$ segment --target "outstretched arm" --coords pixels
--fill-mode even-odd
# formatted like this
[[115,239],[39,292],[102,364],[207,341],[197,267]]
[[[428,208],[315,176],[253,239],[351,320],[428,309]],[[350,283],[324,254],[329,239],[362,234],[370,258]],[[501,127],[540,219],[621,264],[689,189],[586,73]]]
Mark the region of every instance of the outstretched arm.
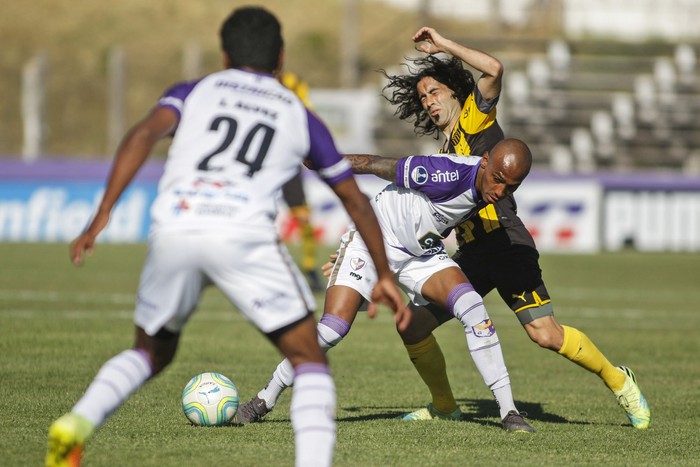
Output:
[[500,94],[502,82],[503,66],[499,60],[492,56],[482,51],[464,46],[441,36],[435,29],[427,27],[423,27],[414,34],[412,40],[417,43],[426,42],[420,45],[420,50],[427,53],[432,54],[441,52],[450,54],[460,59],[467,64],[483,74],[476,83],[482,96],[487,101],[495,98]]
[[399,159],[365,154],[344,154],[343,156],[351,163],[354,173],[359,174],[372,174],[389,181],[395,181],[396,177],[397,164]]
[[115,157],[102,199],[93,219],[83,233],[70,244],[70,259],[77,266],[82,264],[85,252],[92,253],[97,236],[108,224],[111,212],[121,195],[147,158],[156,142],[170,133],[177,123],[177,116],[171,109],[160,107],[152,112],[128,132],[120,144]]

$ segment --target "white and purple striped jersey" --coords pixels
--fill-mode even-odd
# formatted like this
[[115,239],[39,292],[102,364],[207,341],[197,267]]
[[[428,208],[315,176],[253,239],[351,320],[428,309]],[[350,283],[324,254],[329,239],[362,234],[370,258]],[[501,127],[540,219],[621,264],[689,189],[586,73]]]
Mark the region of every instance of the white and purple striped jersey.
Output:
[[309,112],[299,99],[272,76],[228,68],[193,82],[180,83],[167,90],[156,105],[170,108],[179,115],[179,123],[175,131],[158,189],[158,194],[151,208],[152,232],[213,229],[234,235],[276,238],[274,219],[276,215],[276,200],[282,185],[300,170],[302,161],[309,159],[322,178],[331,186],[353,175],[350,164],[339,155],[328,130],[313,113]]
[[391,246],[416,256],[435,254],[443,249],[442,240],[452,228],[483,208],[487,203],[482,200],[475,187],[475,181],[481,157],[471,156],[467,157],[441,154],[427,156],[410,156],[399,160],[396,173],[396,181],[383,189],[374,199],[374,206],[387,243]]

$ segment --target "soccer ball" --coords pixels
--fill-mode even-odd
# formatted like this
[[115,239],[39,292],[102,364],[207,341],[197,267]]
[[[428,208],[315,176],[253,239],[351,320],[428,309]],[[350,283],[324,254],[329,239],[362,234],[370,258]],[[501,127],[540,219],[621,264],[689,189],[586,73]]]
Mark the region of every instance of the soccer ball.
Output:
[[221,426],[230,423],[236,415],[239,403],[237,388],[231,380],[217,372],[205,372],[194,377],[188,382],[182,393],[182,408],[185,415],[192,424],[199,426]]

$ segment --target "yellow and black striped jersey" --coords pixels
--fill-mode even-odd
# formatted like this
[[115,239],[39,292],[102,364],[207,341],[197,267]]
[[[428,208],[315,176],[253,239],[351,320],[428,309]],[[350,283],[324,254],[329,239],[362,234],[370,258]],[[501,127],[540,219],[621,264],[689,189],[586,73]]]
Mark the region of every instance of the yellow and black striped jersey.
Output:
[[[535,248],[533,239],[517,215],[517,206],[512,195],[500,200],[496,205],[490,204],[479,211],[478,215],[474,216],[457,227],[455,232],[459,249],[475,247],[497,249],[510,244],[522,244]],[[476,85],[466,100],[458,122],[452,132],[450,140],[446,143],[441,153],[449,153],[461,155],[474,155],[481,156],[504,138],[504,134],[496,119],[496,106],[498,98],[484,102]]]
[[498,98],[487,102],[482,99],[476,85],[474,90],[467,98],[461,112],[459,120],[453,130],[449,141],[446,141],[445,153],[482,156],[484,152],[491,149],[496,143],[504,138],[503,132],[496,120],[496,106]]

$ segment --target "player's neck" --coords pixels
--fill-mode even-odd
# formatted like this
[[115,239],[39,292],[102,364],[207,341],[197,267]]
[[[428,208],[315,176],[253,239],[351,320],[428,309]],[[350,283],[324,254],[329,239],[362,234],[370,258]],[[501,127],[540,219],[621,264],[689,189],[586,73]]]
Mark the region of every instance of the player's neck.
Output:
[[248,66],[242,66],[240,67],[234,67],[232,68],[252,73],[266,75],[274,75],[273,71],[256,68]]
[[448,139],[450,139],[454,130],[458,123],[460,117],[460,113],[456,112],[451,118],[449,122],[446,126],[443,131],[445,135]]
[[442,149],[444,153],[448,152],[449,146],[450,148],[450,143],[452,136],[452,131],[454,130],[456,123],[456,121],[455,121],[445,127],[442,131],[445,140],[443,144],[443,148]]

